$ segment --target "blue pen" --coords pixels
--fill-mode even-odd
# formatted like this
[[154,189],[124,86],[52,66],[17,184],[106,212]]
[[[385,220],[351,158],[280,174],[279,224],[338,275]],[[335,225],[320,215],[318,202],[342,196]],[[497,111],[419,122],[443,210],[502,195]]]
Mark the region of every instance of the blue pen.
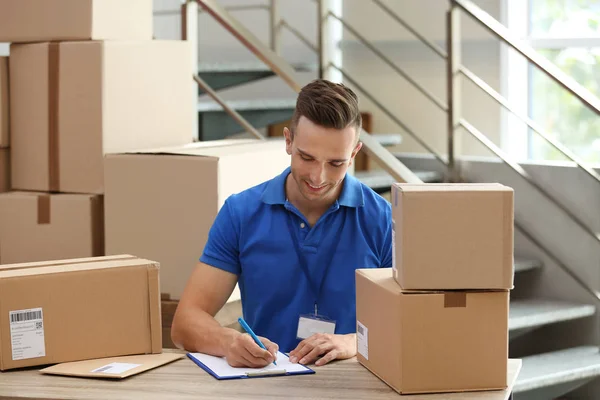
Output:
[[[264,345],[259,339],[242,317],[238,318],[239,323],[242,327],[253,339],[262,349],[267,350],[267,349]],[[275,361],[272,364],[277,365]]]

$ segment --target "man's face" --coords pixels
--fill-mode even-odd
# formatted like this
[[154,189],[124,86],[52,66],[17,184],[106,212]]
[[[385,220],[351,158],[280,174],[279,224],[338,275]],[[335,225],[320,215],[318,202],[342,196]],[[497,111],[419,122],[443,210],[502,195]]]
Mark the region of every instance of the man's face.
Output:
[[352,163],[356,154],[360,149],[363,143],[356,143],[356,129],[350,126],[340,130],[320,126],[303,116],[299,119],[293,139],[291,133],[287,128],[283,129],[286,140],[286,152],[291,155],[291,173],[300,193],[306,199],[320,203],[332,200],[339,194],[337,190],[342,182],[347,170]]

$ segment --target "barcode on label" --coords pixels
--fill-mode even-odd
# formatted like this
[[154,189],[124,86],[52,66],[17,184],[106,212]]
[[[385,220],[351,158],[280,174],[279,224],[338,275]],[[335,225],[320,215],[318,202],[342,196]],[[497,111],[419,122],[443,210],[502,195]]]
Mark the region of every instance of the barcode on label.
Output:
[[42,312],[38,310],[39,311],[30,311],[15,313],[11,314],[10,317],[11,323],[21,322],[42,319]]
[[362,335],[364,335],[364,329],[362,325],[360,324],[358,324],[357,327],[358,332]]
[[112,365],[108,365],[106,366],[105,366],[101,368],[99,368],[93,371],[94,372],[99,373],[104,372],[111,369],[112,367]]

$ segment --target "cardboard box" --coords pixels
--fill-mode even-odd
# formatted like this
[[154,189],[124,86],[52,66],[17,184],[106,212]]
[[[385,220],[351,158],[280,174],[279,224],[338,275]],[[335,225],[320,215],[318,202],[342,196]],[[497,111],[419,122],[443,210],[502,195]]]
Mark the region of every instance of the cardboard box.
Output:
[[9,82],[8,73],[9,57],[0,57],[0,148],[9,147],[10,143],[9,128]]
[[41,373],[53,375],[58,375],[90,378],[115,379],[123,379],[164,365],[185,357],[185,354],[177,353],[163,353],[159,354],[150,354],[107,358],[81,361],[59,364],[40,370]]
[[0,370],[64,362],[138,354],[160,353],[162,342],[160,320],[159,266],[155,262],[131,256],[123,256],[109,259],[101,258],[0,266]]
[[11,187],[10,180],[10,150],[7,148],[0,148],[0,193],[9,191]]
[[509,291],[488,291],[404,292],[393,278],[391,269],[377,269],[357,270],[356,275],[358,361],[400,394],[449,392],[504,389],[507,385]]
[[514,242],[513,189],[499,184],[397,184],[392,186],[392,212],[394,235],[393,267],[395,280],[405,289],[511,289],[513,285],[513,252]]
[[14,189],[103,194],[103,154],[163,146],[176,146],[191,142],[194,135],[195,104],[189,100],[193,87],[190,43],[181,41],[108,42],[71,42],[12,45],[10,62],[12,158],[12,180]]
[[153,31],[152,0],[146,0],[27,0],[0,0],[0,42],[30,42],[80,40],[102,40],[107,39],[116,40],[152,40]]
[[190,275],[202,254],[209,230],[220,208],[228,197],[277,176],[289,165],[289,156],[285,151],[284,140],[254,141],[237,144],[220,145],[219,140],[209,144],[164,150],[158,153],[107,155],[105,159],[105,192],[106,254],[119,254],[126,250],[161,262],[161,292],[169,294],[173,299],[179,299]]
[[0,194],[0,263],[18,263],[69,258],[100,256],[104,254],[103,200],[101,195],[53,194],[26,192],[10,192]]

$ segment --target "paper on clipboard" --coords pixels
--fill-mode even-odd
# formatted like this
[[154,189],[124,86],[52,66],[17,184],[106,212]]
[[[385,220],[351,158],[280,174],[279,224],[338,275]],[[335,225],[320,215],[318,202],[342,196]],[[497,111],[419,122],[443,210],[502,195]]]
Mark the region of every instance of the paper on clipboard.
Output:
[[310,374],[315,372],[311,369],[298,363],[291,363],[285,354],[278,352],[276,361],[277,365],[272,364],[263,368],[245,368],[231,367],[224,357],[218,357],[201,353],[188,353],[188,357],[211,375],[218,379],[228,379],[247,378],[263,376],[291,375],[302,374]]

